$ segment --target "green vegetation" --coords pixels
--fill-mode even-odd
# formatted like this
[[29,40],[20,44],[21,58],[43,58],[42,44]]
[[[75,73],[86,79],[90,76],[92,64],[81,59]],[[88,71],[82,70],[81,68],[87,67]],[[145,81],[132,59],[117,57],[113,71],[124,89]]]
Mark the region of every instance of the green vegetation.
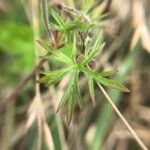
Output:
[[[145,114],[149,114],[149,60],[149,50],[147,45],[148,41],[149,30],[143,30],[140,34],[140,27],[139,23],[136,19],[141,17],[134,16],[136,12],[130,12],[124,17],[122,17],[123,10],[127,10],[126,5],[127,1],[120,7],[116,8],[113,0],[78,0],[74,1],[66,0],[60,2],[56,1],[41,0],[21,1],[17,0],[7,1],[3,0],[0,3],[0,98],[0,144],[3,150],[17,150],[15,149],[28,150],[77,150],[99,150],[103,149],[110,150],[124,148],[125,150],[140,149],[147,150],[149,147],[149,118]],[[147,13],[147,8],[142,1],[138,4],[143,7],[137,8],[135,1],[131,1],[127,6],[134,7],[133,11],[143,9],[146,15],[142,15],[146,21],[148,17]],[[147,27],[144,21],[142,22],[145,28]]]

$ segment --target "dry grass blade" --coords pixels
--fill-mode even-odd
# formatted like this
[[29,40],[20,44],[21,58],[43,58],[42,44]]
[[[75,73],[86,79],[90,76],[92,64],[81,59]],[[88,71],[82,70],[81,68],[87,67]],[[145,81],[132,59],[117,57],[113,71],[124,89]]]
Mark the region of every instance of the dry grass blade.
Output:
[[132,128],[127,121],[120,112],[111,99],[107,93],[101,85],[97,82],[97,84],[100,89],[108,101],[111,105],[114,110],[125,125],[132,135],[136,141],[142,149],[143,150],[148,150],[148,149],[138,136],[134,130]]
[[150,53],[150,32],[147,25],[146,20],[145,11],[143,6],[143,2],[139,0],[133,0],[133,10],[132,8],[133,12],[132,11],[133,19],[133,27],[135,28],[135,32],[133,36],[133,38],[131,44],[131,49],[133,49],[138,41],[140,39],[141,39],[143,47]]
[[45,138],[45,140],[49,150],[54,150],[54,146],[52,140],[53,142],[52,137],[49,126],[48,125],[45,121],[43,125],[43,126]]
[[34,99],[33,100],[33,101],[30,106],[28,112],[28,118],[26,126],[26,127],[28,130],[37,118],[43,118],[44,119],[45,118],[44,109],[43,102],[42,104],[41,98],[38,98],[40,97],[36,95]]

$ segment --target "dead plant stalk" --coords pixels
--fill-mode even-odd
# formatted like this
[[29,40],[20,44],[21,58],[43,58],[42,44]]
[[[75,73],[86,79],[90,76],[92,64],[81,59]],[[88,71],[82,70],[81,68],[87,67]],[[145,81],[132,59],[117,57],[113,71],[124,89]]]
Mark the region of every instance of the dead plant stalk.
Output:
[[148,149],[145,145],[141,140],[134,130],[129,124],[122,114],[121,113],[113,102],[112,100],[103,87],[97,82],[97,84],[100,89],[110,104],[115,112],[116,112],[119,117],[124,124],[130,132],[135,140],[143,150],[148,150]]

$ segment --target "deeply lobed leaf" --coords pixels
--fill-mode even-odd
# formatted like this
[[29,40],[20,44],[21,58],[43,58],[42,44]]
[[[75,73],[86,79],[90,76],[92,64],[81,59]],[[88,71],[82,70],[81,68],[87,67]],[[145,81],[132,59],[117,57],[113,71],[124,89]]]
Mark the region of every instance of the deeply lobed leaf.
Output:
[[116,81],[105,78],[101,76],[95,76],[95,80],[99,82],[103,85],[107,87],[113,88],[124,92],[129,92],[128,88],[127,88],[122,84]]
[[125,86],[120,83],[116,81],[105,78],[100,75],[100,74],[93,71],[85,67],[82,67],[81,69],[85,74],[89,79],[89,77],[93,77],[94,80],[99,82],[103,85],[107,87],[113,88],[119,90],[126,92],[130,92],[129,91]]
[[[102,32],[97,36],[99,37],[93,38],[91,40],[91,36],[88,34],[88,30],[95,25],[96,24],[94,24],[83,19],[83,16],[79,16],[72,21],[68,23],[64,22],[61,17],[55,10],[51,9],[50,8],[51,15],[54,19],[54,23],[51,23],[51,27],[52,31],[59,31],[63,32],[65,36],[64,37],[63,47],[59,49],[53,47],[53,46],[42,41],[38,41],[40,45],[46,49],[47,49],[48,53],[48,55],[50,55],[57,60],[64,63],[68,64],[70,68],[59,70],[54,71],[46,73],[46,72],[43,73],[45,76],[40,79],[40,83],[44,83],[46,85],[51,85],[56,83],[62,79],[70,70],[71,72],[71,77],[67,87],[58,106],[57,111],[59,111],[64,105],[68,105],[66,106],[67,112],[67,120],[68,124],[69,124],[72,118],[74,111],[76,105],[79,105],[80,109],[82,109],[84,105],[81,96],[78,84],[79,76],[79,72],[81,71],[87,76],[89,80],[88,82],[89,90],[92,100],[93,104],[95,104],[94,81],[98,82],[107,87],[109,87],[117,89],[125,92],[129,92],[129,91],[125,86],[120,83],[116,81],[105,78],[114,75],[117,71],[95,72],[88,68],[88,64],[100,53],[103,48],[105,44],[101,41],[103,41],[103,36]],[[77,42],[78,37],[77,39],[76,33],[72,32],[73,31],[83,32],[87,32],[83,38],[84,38],[85,50],[84,56],[85,57],[81,58],[81,61],[77,61],[77,52],[76,48],[80,46],[80,42],[78,45]],[[88,12],[88,5],[86,9]],[[93,0],[89,1],[92,2]],[[87,0],[86,3],[88,2]],[[72,37],[73,34],[73,39]]]

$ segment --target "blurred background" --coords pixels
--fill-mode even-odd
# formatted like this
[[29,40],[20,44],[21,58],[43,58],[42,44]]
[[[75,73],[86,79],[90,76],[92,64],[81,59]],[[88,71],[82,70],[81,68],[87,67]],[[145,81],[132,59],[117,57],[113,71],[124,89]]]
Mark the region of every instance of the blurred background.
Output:
[[[81,80],[80,86],[83,99],[86,105],[83,111],[76,108],[74,118],[68,128],[66,121],[65,112],[60,112],[56,114],[56,108],[58,103],[67,83],[67,78],[54,87],[46,88],[43,86],[40,87],[40,93],[37,94],[38,85],[35,84],[34,70],[36,67],[40,69],[43,63],[39,64],[39,57],[44,53],[35,40],[47,38],[39,5],[40,0],[1,0],[0,3],[0,149],[3,150],[90,150],[136,150],[141,149],[115,113],[101,92],[95,86],[96,96],[96,106],[93,107],[88,90],[86,80]],[[101,21],[102,25],[102,29],[104,32],[106,45],[103,51],[96,61],[99,70],[109,70],[114,68],[118,70],[117,74],[114,78],[123,83],[129,88],[131,92],[126,94],[113,90],[107,90],[109,94],[118,107],[121,112],[148,148],[150,148],[150,8],[150,0],[64,0],[63,3],[68,7],[81,10],[88,15],[95,21]],[[44,68],[50,67],[55,68],[54,63],[44,63]],[[58,0],[52,0],[47,4],[57,4]]]

